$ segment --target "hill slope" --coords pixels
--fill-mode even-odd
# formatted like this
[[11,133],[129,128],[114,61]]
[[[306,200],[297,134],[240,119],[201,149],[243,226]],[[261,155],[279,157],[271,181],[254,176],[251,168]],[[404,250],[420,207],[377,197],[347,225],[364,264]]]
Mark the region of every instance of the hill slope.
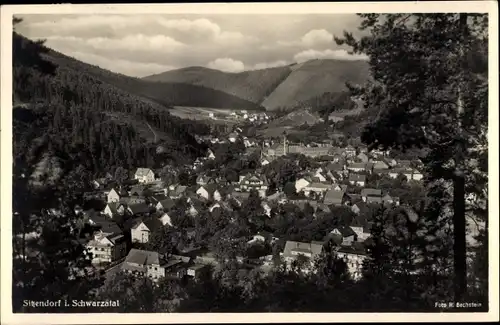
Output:
[[251,110],[258,110],[263,109],[255,103],[218,90],[192,84],[181,82],[183,81],[161,83],[144,80],[115,73],[77,60],[55,51],[49,51],[47,58],[59,66],[64,66],[97,78],[122,90],[130,93],[166,106],[202,106],[218,108],[237,108]]
[[191,67],[169,71],[143,78],[143,80],[162,82],[174,82],[202,86],[227,93],[248,101],[258,104],[276,88],[292,71],[288,66],[280,67],[236,73],[228,73],[217,70],[200,67]]
[[229,73],[201,67],[192,67],[169,71],[143,78],[143,80],[163,82],[175,82],[206,87],[227,93],[263,106],[268,110],[274,110],[280,108],[291,110],[295,108],[301,103],[325,93],[338,93],[346,90],[345,83],[349,82],[357,84],[365,82],[369,75],[368,64],[363,61],[349,61],[329,60],[325,59],[308,61],[300,64],[294,64],[286,66],[238,73]]
[[325,93],[336,93],[346,89],[345,84],[347,82],[357,84],[365,82],[369,75],[369,68],[367,63],[363,61],[314,60],[295,66],[293,72],[261,103],[267,110],[274,110],[280,108],[290,108],[295,107],[301,102],[303,102],[313,97],[319,96]]
[[[45,170],[58,170],[57,178],[66,173],[85,170],[93,175],[100,174],[122,167],[132,169],[139,166],[160,167],[166,162],[178,162],[183,164],[203,153],[205,148],[197,143],[194,134],[208,132],[208,126],[192,121],[186,121],[170,115],[164,106],[122,89],[111,82],[128,78],[99,69],[60,55],[30,41],[20,35],[14,34],[14,52],[13,81],[14,99],[28,105],[15,105],[13,112],[14,156],[16,166],[25,170],[27,174],[46,175]],[[39,55],[55,63],[52,73],[39,70],[20,59],[24,53],[29,56],[37,52],[46,52]],[[167,149],[164,156],[156,155],[156,148],[159,144]],[[64,161],[61,173],[57,161]],[[34,165],[39,169],[31,170]]]

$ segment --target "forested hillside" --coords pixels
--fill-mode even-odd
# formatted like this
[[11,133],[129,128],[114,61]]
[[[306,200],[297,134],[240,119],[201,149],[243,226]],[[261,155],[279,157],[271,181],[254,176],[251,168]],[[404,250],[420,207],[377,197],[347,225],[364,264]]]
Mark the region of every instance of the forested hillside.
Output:
[[183,106],[199,106],[219,108],[237,108],[253,110],[260,109],[259,105],[247,100],[207,87],[185,83],[181,80],[164,83],[151,82],[115,73],[109,71],[77,60],[60,53],[51,50],[44,56],[50,61],[59,66],[74,70],[80,71],[99,80],[110,84],[124,91],[141,97],[146,98],[163,105],[170,106],[176,105]]
[[[22,58],[21,50],[30,47],[43,49],[43,45],[34,43],[19,35],[14,34],[14,99],[15,103],[29,103],[25,105],[15,105],[13,114],[14,136],[14,152],[16,165],[31,165],[47,155],[59,157],[64,162],[65,170],[73,170],[80,167],[94,174],[104,173],[118,166],[129,168],[140,166],[152,167],[168,162],[185,162],[199,155],[205,149],[198,145],[193,136],[194,132],[201,133],[208,132],[208,126],[191,121],[187,122],[172,116],[162,106],[121,89],[98,77],[95,68],[91,74],[74,63],[66,65],[60,61],[52,67],[47,62],[48,70],[53,70],[52,74],[41,73],[27,64],[31,60]],[[105,112],[113,112],[126,114],[136,120],[147,121],[152,127],[171,137],[155,145],[149,144],[137,132],[132,125],[112,121]],[[156,154],[156,145],[161,145],[167,149],[161,156]],[[102,72],[103,77],[108,72]]]
[[150,76],[144,78],[144,80],[164,82],[175,82],[202,86],[224,92],[254,103],[259,104],[263,101],[266,96],[270,95],[281,82],[286,79],[292,70],[287,66],[235,73],[228,73],[217,70],[200,67],[190,67],[166,72]]

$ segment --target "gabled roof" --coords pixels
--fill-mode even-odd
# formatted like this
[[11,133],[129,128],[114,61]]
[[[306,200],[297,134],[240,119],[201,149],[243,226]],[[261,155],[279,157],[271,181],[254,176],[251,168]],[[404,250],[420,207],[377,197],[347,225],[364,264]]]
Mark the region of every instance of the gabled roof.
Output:
[[164,200],[169,198],[167,197],[169,196],[167,196],[163,194],[158,194],[160,195],[155,195],[151,197],[151,200],[155,202],[159,202]]
[[329,190],[325,193],[324,202],[326,204],[341,204],[345,194],[345,191],[342,190],[340,191],[332,189],[330,190]]
[[326,169],[330,171],[335,172],[343,171],[344,169],[344,168],[343,164],[337,163],[331,163],[326,166]]
[[380,189],[366,188],[361,191],[361,195],[362,197],[373,196],[380,196],[382,195],[382,191]]
[[128,208],[131,212],[133,214],[138,214],[145,213],[149,212],[149,208],[147,204],[143,203],[139,203],[135,204],[132,204],[128,206]]
[[107,206],[110,210],[112,214],[114,214],[118,213],[118,207],[121,205],[117,202],[111,202],[113,203],[108,203]]
[[382,199],[380,196],[367,196],[367,198],[366,199],[368,203],[382,203],[383,200]]
[[284,256],[293,257],[297,256],[291,253],[293,252],[293,251],[311,254],[313,259],[318,256],[322,252],[323,248],[324,247],[316,242],[307,243],[292,241],[287,241],[284,248],[283,253]]
[[354,168],[361,169],[359,168],[366,169],[367,164],[365,163],[353,163],[349,164],[347,168]]
[[349,174],[349,181],[364,182],[366,181],[366,175],[354,174],[350,173],[352,174]]
[[175,206],[175,202],[171,199],[169,198],[165,198],[165,199],[157,203],[159,204],[165,209],[170,209]]
[[142,265],[144,266],[154,264],[160,264],[160,257],[158,253],[156,252],[144,250],[135,249],[131,249],[125,260],[124,264],[128,263],[132,263]]
[[147,176],[148,173],[153,171],[149,168],[138,168],[136,171],[135,176],[140,176],[138,177]]
[[307,184],[306,188],[312,188],[327,189],[331,188],[331,185],[320,183],[312,183],[308,185]]
[[337,229],[343,237],[347,237],[352,236],[356,234],[351,227],[343,226],[338,228]]
[[348,254],[359,255],[366,255],[367,253],[365,248],[363,244],[357,243],[353,243],[353,245],[351,246],[341,246],[338,251],[339,252]]
[[212,195],[218,190],[217,185],[218,184],[205,184],[207,185],[202,185],[198,190],[202,188],[203,188],[210,194],[208,195]]

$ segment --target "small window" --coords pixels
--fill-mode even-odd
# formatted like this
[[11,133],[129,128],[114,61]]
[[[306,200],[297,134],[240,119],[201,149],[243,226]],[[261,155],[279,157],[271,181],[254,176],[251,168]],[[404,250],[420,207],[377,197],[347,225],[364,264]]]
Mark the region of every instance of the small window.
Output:
[[159,269],[156,267],[153,269],[156,271]]

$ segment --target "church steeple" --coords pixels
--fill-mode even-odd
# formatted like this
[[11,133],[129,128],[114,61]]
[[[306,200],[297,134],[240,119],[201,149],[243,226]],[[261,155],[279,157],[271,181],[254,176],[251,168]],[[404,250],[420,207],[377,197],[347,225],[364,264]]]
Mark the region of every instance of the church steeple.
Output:
[[288,144],[286,131],[284,131],[283,134],[283,155],[287,155],[288,153]]

